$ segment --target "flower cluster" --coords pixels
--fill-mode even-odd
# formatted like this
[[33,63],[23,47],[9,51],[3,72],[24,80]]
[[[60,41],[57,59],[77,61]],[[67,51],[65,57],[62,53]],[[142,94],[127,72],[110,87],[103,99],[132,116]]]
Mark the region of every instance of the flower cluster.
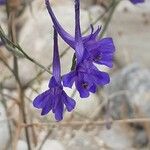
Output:
[[85,98],[89,96],[89,92],[95,93],[98,86],[102,86],[109,83],[110,79],[108,74],[104,72],[99,71],[94,64],[95,63],[105,65],[109,67],[113,67],[112,66],[113,55],[115,51],[115,47],[112,38],[110,38],[98,39],[98,35],[102,28],[98,28],[95,32],[93,27],[91,24],[91,34],[86,36],[82,36],[81,32],[80,23],[80,0],[75,0],[75,35],[74,37],[65,31],[61,25],[60,25],[53,12],[49,2],[48,0],[45,0],[47,8],[52,20],[55,27],[61,37],[68,45],[74,49],[76,57],[76,64],[74,70],[67,74],[62,77],[63,85],[66,87],[72,88],[74,82],[76,87],[76,88],[80,94],[80,98]]
[[[109,74],[105,72],[100,71],[94,64],[104,65],[112,69],[113,63],[113,56],[115,51],[115,47],[113,41],[111,37],[103,38],[99,39],[99,34],[102,28],[98,27],[95,31],[93,26],[91,24],[91,32],[88,36],[83,36],[81,32],[80,21],[80,0],[75,0],[75,35],[73,36],[66,32],[64,28],[60,24],[55,15],[51,7],[49,0],[45,0],[45,2],[48,12],[53,23],[54,29],[54,45],[53,68],[53,75],[50,81],[48,90],[38,96],[34,99],[33,104],[36,108],[42,109],[41,115],[44,115],[51,111],[55,114],[55,118],[58,122],[63,119],[64,105],[68,111],[72,111],[75,107],[76,104],[74,100],[68,96],[63,89],[63,85],[65,87],[72,88],[73,84],[75,84],[75,86],[80,95],[81,98],[85,98],[89,97],[90,93],[96,93],[98,87],[102,87],[110,82]],[[73,70],[66,74],[61,77],[60,57],[59,59],[58,45],[57,34],[59,34],[62,39],[74,50],[75,56],[75,62]],[[131,0],[131,2],[135,4],[143,0]]]

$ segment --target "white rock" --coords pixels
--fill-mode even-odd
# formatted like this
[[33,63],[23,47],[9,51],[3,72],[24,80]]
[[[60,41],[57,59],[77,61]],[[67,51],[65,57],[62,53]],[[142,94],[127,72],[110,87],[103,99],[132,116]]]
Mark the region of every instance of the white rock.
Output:
[[81,0],[81,7],[84,8],[88,8],[92,5],[94,4],[94,0]]
[[84,116],[86,116],[90,118],[94,115],[94,112],[95,114],[97,110],[95,110],[99,108],[97,107],[100,107],[100,100],[96,94],[92,94],[92,92],[89,97],[84,99],[81,99],[78,93],[76,94],[74,99],[75,99],[77,103],[76,106],[75,111]]
[[54,140],[47,140],[44,145],[43,144],[42,150],[65,150],[64,146],[58,141]]
[[107,127],[104,127],[104,129],[100,131],[99,136],[100,139],[109,147],[113,149],[120,150],[130,149],[132,144],[131,136],[128,132],[126,135],[126,129],[123,129],[123,127],[118,125],[113,125],[111,129],[109,130],[105,128]]
[[[20,58],[19,60],[18,58],[18,69],[21,83],[23,84],[21,85],[25,85],[25,84],[36,76],[38,72],[39,68],[37,68],[37,66],[28,60]],[[12,73],[5,67],[7,66],[2,65],[2,68],[0,70],[2,69],[2,75],[0,79],[0,81],[3,81],[4,86],[7,87],[12,88],[16,87],[17,83],[16,85],[16,81],[14,77],[12,77]],[[11,59],[7,62],[9,62],[9,65],[12,69],[13,67],[12,59]]]
[[149,25],[150,18],[149,20],[150,12],[148,9],[145,9],[134,6],[134,11],[129,10],[124,12],[125,11],[119,11],[121,10],[116,11],[111,22],[108,30],[110,35],[113,37],[116,47],[117,51],[116,52],[116,56],[120,64],[124,65],[128,64],[132,62],[138,62],[143,64],[149,67],[150,61],[149,57],[150,55],[149,46],[150,48],[149,39],[150,38],[149,34],[150,30]]
[[[0,139],[0,149],[3,149],[6,145],[9,139],[9,132],[7,120],[6,112],[4,107],[2,103],[0,101],[0,136],[1,134]],[[1,97],[0,99],[1,101]]]
[[[101,9],[103,8],[98,5],[94,5],[92,6],[88,9],[90,17],[90,21],[93,22],[104,12],[104,9]],[[99,20],[97,24],[96,23],[95,27],[99,25],[100,27],[102,24],[101,20]]]
[[[87,98],[80,98],[79,93],[77,90],[73,98],[76,102],[76,106],[74,111],[82,115],[90,118],[91,116],[91,118],[95,116],[97,111],[100,107],[98,107],[101,101],[101,99],[97,96],[99,95],[90,93],[90,96]],[[75,89],[74,85],[72,89],[66,88],[64,88],[66,92],[69,96],[72,96],[73,92]]]
[[134,12],[142,10],[150,11],[150,1],[149,0],[145,0],[145,2],[143,3],[141,3],[134,5],[128,0],[122,0],[117,8],[117,10],[122,11],[124,11],[126,8],[129,12],[130,11]]
[[22,140],[19,140],[17,144],[17,150],[28,150],[28,147],[26,142]]
[[67,145],[67,150],[71,150],[69,149],[74,150],[96,150],[100,149],[101,150],[101,146],[98,145],[96,141],[95,143],[95,136],[90,135],[87,133],[83,131],[80,130],[74,133],[75,134],[73,138],[68,141],[66,147]]

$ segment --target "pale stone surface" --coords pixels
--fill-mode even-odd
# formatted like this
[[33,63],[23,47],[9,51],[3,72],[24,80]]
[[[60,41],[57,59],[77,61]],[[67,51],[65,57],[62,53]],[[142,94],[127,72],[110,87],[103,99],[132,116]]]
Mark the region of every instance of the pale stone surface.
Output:
[[[100,148],[99,145],[97,145],[94,138],[86,133],[82,131],[78,131],[80,132],[76,132],[74,138],[69,141],[68,142],[67,149],[65,150],[71,150],[69,149],[74,150],[85,150],[83,149],[90,150],[98,150]],[[96,144],[93,144],[94,143]]]
[[28,150],[28,147],[26,142],[22,140],[19,140],[17,144],[17,150]]
[[[1,134],[0,139],[0,149],[3,149],[6,145],[9,139],[9,132],[7,118],[5,109],[4,105],[0,102],[0,136]],[[1,98],[0,96],[0,100],[3,100]]]
[[[116,11],[110,24],[108,31],[109,35],[110,33],[114,39],[117,49],[116,56],[120,64],[125,65],[132,62],[138,62],[143,64],[146,66],[150,67],[150,58],[149,60],[150,53],[149,49],[150,45],[149,42],[150,36],[149,34],[150,30],[149,26],[150,20],[150,12],[148,8],[138,6],[133,5],[129,2],[121,2],[118,11]],[[131,7],[126,7],[122,4],[124,3],[130,6]],[[122,11],[125,9],[123,8],[127,8],[126,11]]]
[[[105,87],[106,94],[110,96],[110,102],[111,112],[111,116],[116,119],[120,119],[122,116],[131,117],[138,117],[138,114],[140,113],[143,115],[149,117],[150,115],[149,111],[150,109],[149,100],[150,102],[150,71],[147,69],[137,64],[133,64],[126,67],[120,72],[117,73],[112,76],[111,84],[106,88]],[[139,112],[139,113],[137,112],[137,108]]]
[[88,8],[95,3],[95,0],[81,0],[81,7],[84,8]]
[[[94,5],[92,6],[88,9],[88,10],[90,17],[90,21],[93,22],[105,11],[98,5]],[[97,26],[101,26],[102,24],[101,20],[99,20],[97,24],[96,23],[95,28]]]
[[132,140],[131,140],[132,138],[130,134],[132,133],[130,133],[126,134],[127,131],[125,130],[127,129],[123,129],[123,126],[113,125],[111,129],[109,130],[105,128],[107,127],[105,127],[101,130],[99,134],[99,138],[103,141],[104,141],[104,142],[109,148],[113,149],[124,150],[132,148]]
[[[127,66],[121,71],[117,73],[112,76],[112,81],[109,87],[105,88],[106,94],[107,95],[108,95],[110,101],[109,106],[109,117],[114,119],[115,120],[121,119],[124,118],[133,118],[150,117],[150,88],[150,70],[143,67],[143,66],[137,64],[133,64],[128,66]],[[140,123],[136,123],[134,124],[129,124],[129,127],[133,127],[130,129],[135,132],[134,134],[133,141],[132,141],[135,147],[141,147],[149,145],[148,144],[148,137],[149,133],[147,129],[149,129],[149,124]],[[120,144],[121,141],[122,143],[122,139],[120,137],[120,142],[116,144]],[[105,132],[104,135],[107,136],[107,132]],[[122,132],[120,131],[116,131],[120,133]],[[127,135],[129,134],[125,134],[123,135]],[[107,141],[111,141],[111,138],[110,140]],[[123,136],[122,134],[121,137]]]
[[56,140],[46,140],[45,144],[43,145],[42,150],[65,150],[64,146],[58,141]]
[[[20,58],[19,57],[18,62],[19,74],[21,83],[24,85],[29,81],[34,78],[39,70],[39,68],[34,64],[28,60]],[[13,76],[12,78],[13,74],[6,68],[3,64],[1,69],[0,67],[0,70],[1,74],[0,81],[3,81],[3,84],[5,87],[12,88],[16,87],[17,83],[16,85],[16,80]],[[11,68],[13,68],[13,62],[12,64],[13,60],[11,59],[9,59],[8,63]]]
[[81,99],[78,93],[74,96],[74,98],[76,101],[76,107],[75,112],[79,112],[78,113],[89,118],[92,118],[93,114],[95,116],[96,111],[99,109],[100,105],[100,103],[101,99],[95,94],[92,94],[92,92],[88,98],[83,98]]

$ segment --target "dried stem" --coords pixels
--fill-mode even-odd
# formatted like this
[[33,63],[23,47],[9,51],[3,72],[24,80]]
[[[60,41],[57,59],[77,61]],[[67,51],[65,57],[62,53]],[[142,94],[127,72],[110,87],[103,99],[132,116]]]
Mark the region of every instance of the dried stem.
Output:
[[[18,65],[18,59],[14,54],[13,59],[13,71],[12,71],[17,81],[18,93],[18,98],[20,102],[19,109],[20,113],[20,117],[18,121],[18,130],[16,131],[16,135],[14,139],[14,143],[13,148],[15,150],[17,146],[17,144],[21,130],[20,125],[22,122],[26,124],[27,122],[27,120],[25,112],[24,92],[24,89],[23,91],[19,76]],[[20,2],[19,0],[17,1],[13,1],[9,0],[11,1],[7,1],[6,7],[8,19],[8,32],[11,42],[9,42],[9,44],[12,43],[13,43],[12,49],[13,48],[15,48],[16,42],[17,44],[16,33],[16,25],[15,21],[17,12]],[[25,133],[28,146],[28,150],[31,150],[31,146],[29,136],[28,129],[25,129]],[[6,38],[8,42],[9,40],[3,34],[2,28],[0,28],[1,30],[1,37],[2,41],[6,40]],[[11,70],[8,66],[7,67]]]
[[[106,124],[108,122],[105,120],[99,120],[97,121],[78,121],[66,122],[62,122],[56,123],[58,122],[42,123],[38,123],[26,124],[22,124],[23,129],[24,128],[27,128],[35,126],[37,127],[48,126],[62,126],[66,127],[71,126],[82,126],[83,124],[87,126],[91,125],[98,126],[102,125],[102,126]],[[130,119],[116,120],[110,120],[111,124],[116,124],[114,123],[120,124],[135,123],[150,123],[150,118],[132,118],[134,119]]]

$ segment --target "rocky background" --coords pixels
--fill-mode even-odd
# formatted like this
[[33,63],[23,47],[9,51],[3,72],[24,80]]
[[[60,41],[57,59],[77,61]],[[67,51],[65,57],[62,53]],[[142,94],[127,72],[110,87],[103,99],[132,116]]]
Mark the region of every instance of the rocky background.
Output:
[[[19,77],[22,85],[25,86],[24,94],[25,104],[25,117],[28,124],[26,125],[19,124],[20,120],[20,103],[18,97],[18,89],[15,78],[6,66],[5,62],[11,67],[13,67],[13,57],[12,53],[7,51],[4,47],[0,47],[0,136],[0,150],[29,150],[29,143],[32,150],[121,150],[150,150],[150,59],[150,1],[148,0],[143,4],[135,6],[127,0],[123,0],[116,9],[111,21],[106,31],[105,36],[111,36],[114,40],[117,49],[114,61],[114,66],[112,71],[102,65],[101,69],[110,73],[111,79],[111,83],[86,99],[80,99],[78,93],[73,94],[73,90],[65,90],[76,99],[77,103],[76,109],[71,113],[65,113],[64,120],[60,123],[56,123],[51,113],[45,117],[40,117],[40,111],[33,108],[32,103],[33,99],[40,93],[46,90],[50,75],[46,73],[38,75],[41,69],[28,60],[21,57],[18,59]],[[46,67],[52,63],[53,30],[51,21],[45,8],[43,0],[29,1],[23,1],[26,5],[22,13],[18,15],[16,20],[18,33],[17,38],[18,42],[26,53]],[[82,7],[81,14],[81,26],[83,31],[87,29],[100,15],[104,13],[111,3],[111,0],[81,0]],[[73,0],[52,0],[52,5],[58,19],[67,31],[74,34],[72,28],[74,25],[74,17]],[[71,66],[71,59],[74,52],[70,49],[66,51],[67,45],[60,39],[59,44],[61,56],[62,72],[63,74],[70,70]],[[0,6],[0,24],[7,34],[7,17],[5,7]],[[115,120],[132,119],[135,118],[148,118],[143,121],[126,123],[118,122],[110,123],[110,120]],[[94,26],[100,25],[104,25],[109,12],[107,12],[104,18],[98,21]],[[27,129],[29,142],[26,138],[25,129]],[[98,120],[105,120],[103,122]]]

